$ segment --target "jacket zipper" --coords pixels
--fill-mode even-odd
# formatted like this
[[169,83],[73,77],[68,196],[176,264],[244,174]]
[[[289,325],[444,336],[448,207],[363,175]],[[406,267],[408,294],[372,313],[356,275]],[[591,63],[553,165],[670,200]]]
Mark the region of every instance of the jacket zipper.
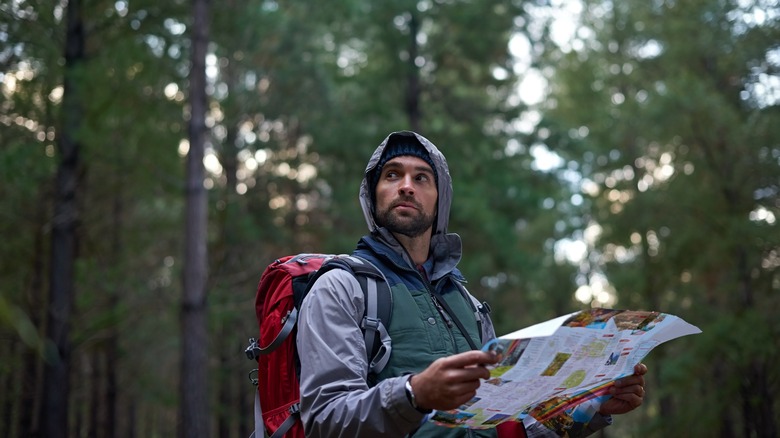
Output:
[[451,318],[444,309],[439,300],[433,292],[433,286],[420,272],[415,270],[417,275],[421,280],[427,291],[435,307],[447,326],[447,330],[449,334],[452,345],[456,353],[460,352],[455,338],[453,332],[453,323]]
[[444,309],[433,292],[433,285],[427,280],[426,276],[424,276],[416,269],[411,268],[408,266],[403,266],[397,263],[391,258],[386,256],[389,262],[394,265],[403,270],[413,271],[421,280],[437,310],[447,326],[447,330],[449,334],[451,343],[456,353],[460,352],[452,329],[453,327],[453,323],[451,318]]

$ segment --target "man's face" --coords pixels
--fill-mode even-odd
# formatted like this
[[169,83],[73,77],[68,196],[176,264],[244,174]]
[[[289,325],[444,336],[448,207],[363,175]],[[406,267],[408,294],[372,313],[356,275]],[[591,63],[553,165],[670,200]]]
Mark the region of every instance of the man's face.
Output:
[[436,217],[436,210],[438,194],[434,174],[430,166],[422,159],[412,156],[400,156],[392,159],[386,163],[382,169],[376,188],[376,217],[377,223],[392,232],[412,237],[418,237],[431,228]]

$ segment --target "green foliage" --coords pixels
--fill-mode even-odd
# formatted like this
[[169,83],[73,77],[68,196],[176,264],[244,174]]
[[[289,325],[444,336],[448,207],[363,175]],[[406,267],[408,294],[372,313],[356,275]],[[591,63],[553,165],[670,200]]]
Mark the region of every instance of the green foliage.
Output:
[[[603,276],[616,293],[618,307],[658,309],[679,315],[704,329],[704,334],[664,346],[650,357],[648,408],[616,421],[615,436],[673,436],[680,430],[699,430],[703,436],[762,432],[761,415],[778,417],[777,385],[778,285],[780,136],[776,96],[767,88],[777,77],[777,6],[700,0],[670,2],[584,3],[576,44],[569,48],[556,45],[545,2],[433,2],[348,0],[333,3],[230,0],[213,6],[209,67],[209,299],[212,407],[221,436],[239,436],[251,423],[252,388],[245,378],[252,365],[240,353],[247,338],[256,335],[253,295],[263,267],[281,255],[303,251],[348,252],[367,228],[357,202],[358,185],[369,155],[389,132],[416,126],[447,155],[456,191],[449,228],[464,238],[464,259],[460,266],[473,293],[491,303],[498,333],[503,333],[586,305],[572,297],[575,290]],[[151,436],[170,436],[176,427],[184,163],[190,10],[188,3],[143,1],[86,4],[87,60],[77,73],[86,105],[82,116],[77,279],[73,326],[73,402],[79,425],[89,425],[92,403],[106,401],[109,368],[119,376],[116,429]],[[0,52],[0,233],[5,237],[0,250],[0,351],[13,357],[0,368],[0,385],[11,390],[0,398],[9,412],[21,413],[23,395],[36,393],[14,378],[31,367],[24,355],[40,349],[45,314],[56,140],[61,112],[63,10],[59,4],[2,1],[0,7],[0,41],[13,43]],[[518,33],[531,40],[532,67],[547,79],[548,97],[530,108],[517,97],[518,74],[507,41]],[[568,262],[559,248],[563,239],[586,241],[588,252],[580,261]],[[532,152],[541,146],[558,155],[561,165],[542,172]],[[24,430],[25,420],[20,413],[3,432]],[[533,133],[523,127],[538,116]]]
[[[745,9],[739,3],[702,1],[660,3],[632,2],[615,5],[588,1],[583,23],[595,32],[576,51],[547,47],[544,65],[556,66],[551,85],[553,92],[541,128],[552,131],[547,144],[561,156],[580,162],[589,200],[589,215],[601,231],[593,247],[594,270],[604,272],[617,292],[620,307],[652,308],[678,314],[701,326],[705,334],[687,342],[692,348],[676,349],[673,358],[657,365],[664,367],[657,383],[661,413],[653,429],[657,434],[697,429],[703,436],[738,433],[772,434],[780,405],[771,394],[778,390],[770,365],[779,358],[771,336],[780,328],[770,315],[778,309],[776,250],[780,244],[777,222],[780,173],[777,130],[765,129],[778,120],[776,96],[762,92],[761,76],[777,69],[769,36],[778,34],[776,6],[757,4]],[[684,403],[678,393],[718,402],[704,406]],[[750,18],[761,10],[774,18],[761,23]],[[741,414],[733,411],[738,404],[748,409]]]

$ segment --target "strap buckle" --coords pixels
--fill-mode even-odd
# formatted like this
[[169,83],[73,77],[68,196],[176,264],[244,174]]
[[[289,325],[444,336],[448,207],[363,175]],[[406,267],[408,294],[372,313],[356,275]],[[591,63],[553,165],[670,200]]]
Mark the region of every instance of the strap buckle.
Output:
[[258,369],[253,369],[248,373],[248,377],[254,386],[258,386],[259,384],[259,379],[258,375],[259,371]]
[[380,319],[374,317],[366,316],[365,316],[363,320],[363,323],[364,329],[370,329],[374,331],[378,330],[381,322]]
[[249,345],[245,348],[245,353],[248,359],[252,360],[256,360],[260,355],[260,349],[258,341],[254,338],[249,338]]

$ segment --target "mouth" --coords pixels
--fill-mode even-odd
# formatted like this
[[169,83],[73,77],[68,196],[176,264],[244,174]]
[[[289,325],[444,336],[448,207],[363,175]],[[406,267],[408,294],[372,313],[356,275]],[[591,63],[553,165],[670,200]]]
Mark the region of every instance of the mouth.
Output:
[[419,206],[414,203],[406,201],[402,202],[398,202],[393,204],[392,209],[407,210],[420,210]]

